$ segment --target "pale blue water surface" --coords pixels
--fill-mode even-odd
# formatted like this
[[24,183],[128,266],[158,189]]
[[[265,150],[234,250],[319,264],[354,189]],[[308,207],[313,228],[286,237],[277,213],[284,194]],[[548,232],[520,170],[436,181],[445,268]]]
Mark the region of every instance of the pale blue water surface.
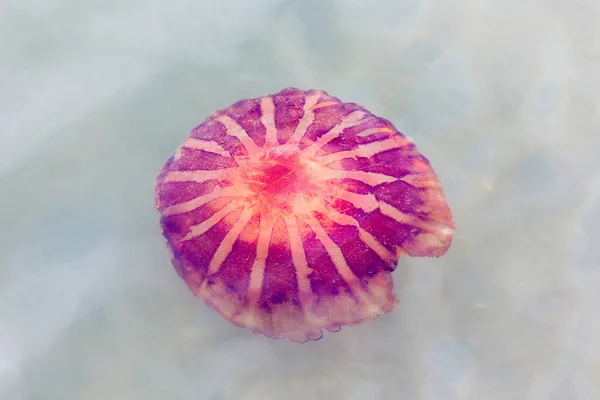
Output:
[[[595,0],[466,0],[462,1],[354,0],[114,0],[3,0],[0,11],[0,398],[10,400],[64,399],[273,400],[313,399],[404,400],[600,400],[600,156],[600,3]],[[158,228],[158,214],[153,207],[153,180],[160,166],[189,131],[209,113],[244,97],[260,96],[289,86],[324,89],[344,100],[358,102],[390,120],[413,139],[431,161],[446,188],[457,226],[454,245],[441,259],[403,259],[394,275],[401,304],[395,311],[367,325],[327,334],[323,340],[302,345],[266,339],[228,324],[193,297],[171,267]]]

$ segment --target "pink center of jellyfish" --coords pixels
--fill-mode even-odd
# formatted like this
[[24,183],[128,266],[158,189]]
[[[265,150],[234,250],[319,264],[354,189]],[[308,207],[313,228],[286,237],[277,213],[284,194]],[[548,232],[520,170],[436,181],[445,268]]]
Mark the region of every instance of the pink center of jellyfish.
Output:
[[392,310],[397,303],[390,274],[395,268],[400,256],[442,256],[451,244],[454,224],[439,181],[426,158],[419,154],[414,144],[396,130],[389,121],[375,116],[359,105],[341,101],[320,90],[303,91],[290,88],[273,95],[240,101],[225,109],[214,113],[191,133],[161,170],[156,182],[156,204],[162,215],[161,223],[175,267],[193,293],[234,324],[271,337],[284,337],[301,342],[322,337],[322,330],[337,331],[341,326],[362,323]]

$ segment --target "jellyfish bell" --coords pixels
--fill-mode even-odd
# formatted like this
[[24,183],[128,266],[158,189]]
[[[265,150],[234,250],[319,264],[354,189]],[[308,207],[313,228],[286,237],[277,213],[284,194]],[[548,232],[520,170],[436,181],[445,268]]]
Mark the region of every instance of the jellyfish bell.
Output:
[[374,115],[358,104],[345,103],[321,90],[305,91],[289,88],[273,95],[238,101],[229,107],[214,113],[192,131],[162,168],[156,182],[156,205],[161,214],[161,225],[174,266],[192,292],[233,324],[267,336],[302,342],[319,339],[323,330],[336,331],[342,326],[363,323],[392,310],[397,303],[391,275],[401,255],[441,257],[451,245],[454,225],[441,185],[428,160],[419,153],[414,143],[398,132],[390,122]]

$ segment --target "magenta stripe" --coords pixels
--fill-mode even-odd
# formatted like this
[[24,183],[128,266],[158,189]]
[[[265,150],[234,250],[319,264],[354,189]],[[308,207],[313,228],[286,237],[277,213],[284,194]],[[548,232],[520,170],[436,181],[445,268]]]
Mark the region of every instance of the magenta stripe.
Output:
[[313,293],[319,298],[323,298],[335,296],[341,293],[351,293],[349,287],[343,278],[338,272],[329,255],[319,240],[314,236],[316,236],[305,223],[299,220],[298,225],[303,239],[303,243],[306,254],[308,267],[314,269],[309,276]]
[[424,204],[422,197],[424,189],[416,188],[405,182],[400,180],[379,185],[374,189],[373,193],[379,201],[383,201],[393,206],[403,212],[415,215],[415,210],[420,208]]
[[347,151],[356,149],[359,144],[368,143],[386,139],[394,135],[394,133],[386,132],[375,132],[367,136],[356,136],[360,133],[368,129],[377,128],[384,128],[395,129],[386,121],[380,118],[373,117],[368,119],[362,124],[345,129],[341,134],[323,147],[317,155],[324,155],[341,151]]
[[373,235],[380,243],[393,253],[396,253],[395,246],[402,246],[405,242],[421,232],[419,229],[409,225],[400,223],[382,214],[378,209],[368,213],[356,208],[349,202],[342,200],[335,200],[330,203],[331,206],[340,212],[350,216],[357,220],[362,229]]
[[364,283],[372,276],[384,270],[390,270],[390,267],[372,250],[360,239],[357,227],[340,225],[330,220],[323,215],[318,215],[319,219],[327,221],[327,223],[323,225],[331,238],[340,248],[348,265],[357,277]]
[[[226,223],[222,220],[211,228],[204,234],[193,239],[181,243],[181,247],[178,252],[180,257],[187,263],[196,267],[196,271],[205,277],[209,263],[218,247],[227,233],[228,229]],[[238,215],[241,211],[240,210],[233,212]]]
[[243,298],[246,296],[250,279],[250,273],[256,254],[256,245],[258,237],[259,225],[259,218],[256,214],[250,221],[246,227],[242,230],[242,234],[245,240],[238,238],[234,244],[231,252],[224,261],[215,277],[224,283],[234,294]]
[[293,133],[298,125],[300,120],[304,115],[303,107],[305,102],[306,97],[301,95],[293,96],[283,96],[279,95],[273,97],[275,109],[275,124],[277,131],[278,142],[281,144],[285,143]]
[[177,242],[186,236],[190,227],[202,223],[231,202],[233,198],[218,198],[207,203],[187,213],[167,216],[162,218],[161,220],[165,227],[165,233],[170,241]]
[[163,210],[164,208],[190,200],[208,193],[212,192],[219,182],[215,180],[210,180],[202,183],[194,182],[173,182],[163,183],[161,187],[161,191],[157,194],[159,202],[158,206],[159,210]]
[[285,302],[298,308],[301,308],[298,295],[298,287],[295,268],[292,262],[291,253],[289,246],[289,239],[287,239],[287,229],[282,218],[279,218],[274,227],[273,231],[273,235],[279,237],[285,235],[286,240],[282,242],[271,242],[269,249],[269,253],[266,262],[263,283],[260,297],[258,302],[260,306],[270,311],[272,305],[279,305]]
[[231,106],[224,110],[224,114],[227,115],[242,127],[257,145],[261,147],[265,145],[266,130],[265,126],[262,124],[261,119],[262,114],[260,106],[260,99],[250,99],[246,100],[242,100],[235,103]]
[[305,135],[300,143],[300,149],[303,150],[309,146],[319,138],[341,122],[345,116],[355,111],[361,109],[357,106],[349,103],[340,103],[325,107],[314,109],[315,118],[314,122],[309,127]]
[[376,132],[366,137],[362,137],[350,134],[346,131],[353,128],[348,128],[344,132],[323,147],[317,154],[317,156],[332,154],[343,151],[347,151],[356,150],[361,144],[365,144],[384,140],[393,135],[386,132]]
[[211,118],[209,119],[197,127],[191,132],[190,137],[205,140],[212,140],[216,142],[233,156],[248,156],[247,151],[238,138],[226,134],[226,128],[222,123]]
[[383,152],[370,158],[360,157],[362,158],[352,159],[348,158],[340,161],[341,168],[348,171],[354,171],[358,170],[366,172],[380,173],[397,178],[401,178],[410,173],[414,168],[411,159],[406,156],[404,150],[400,149],[394,149]]
[[395,246],[403,247],[405,243],[421,233],[421,230],[411,225],[400,223],[384,215],[378,210],[376,210],[364,216],[360,222],[360,226],[366,231],[372,234],[378,241],[392,252],[395,253]]
[[238,165],[233,158],[225,157],[215,153],[199,150],[184,148],[180,150],[181,156],[179,159],[173,161],[170,169],[174,171],[179,170],[215,170],[227,168],[233,168],[238,167]]

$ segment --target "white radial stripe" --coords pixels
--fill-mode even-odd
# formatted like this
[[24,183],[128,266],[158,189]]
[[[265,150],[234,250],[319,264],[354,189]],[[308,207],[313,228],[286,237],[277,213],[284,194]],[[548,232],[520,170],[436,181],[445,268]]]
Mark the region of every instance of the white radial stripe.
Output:
[[369,158],[384,151],[401,148],[406,145],[400,137],[393,137],[384,140],[362,144],[361,144],[354,150],[336,152],[321,156],[317,156],[320,162],[324,165],[347,158],[355,158],[362,157]]
[[240,216],[234,225],[221,242],[214,254],[210,262],[208,269],[208,275],[211,275],[217,272],[227,257],[231,252],[234,244],[242,231],[251,219],[253,215],[253,211],[249,208],[244,208]]
[[212,192],[202,195],[188,201],[187,201],[164,208],[161,213],[165,216],[183,214],[192,211],[201,206],[213,200],[218,198],[231,196],[232,197],[236,196],[236,191],[231,188],[227,188],[223,189],[217,188]]
[[216,119],[224,125],[227,131],[227,134],[238,138],[242,144],[246,149],[250,155],[260,153],[261,149],[241,126],[231,118],[225,115],[219,115]]
[[383,214],[391,218],[400,223],[414,225],[415,227],[416,218],[413,216],[405,213],[399,210],[386,202],[380,201],[380,209]]
[[248,292],[248,299],[251,304],[256,304],[260,296],[264,274],[266,260],[268,255],[272,232],[274,226],[275,220],[271,218],[265,218],[262,215],[260,222],[259,234],[257,244],[257,254],[251,270],[249,287]]
[[312,216],[303,218],[303,221],[308,224],[315,234],[317,239],[322,243],[336,268],[337,271],[346,282],[351,287],[358,282],[358,279],[347,263],[339,246],[332,240],[316,218]]
[[388,127],[378,127],[374,128],[370,128],[360,132],[355,135],[361,137],[366,137],[370,135],[375,133],[382,132],[392,133],[395,131]]
[[354,205],[354,207],[361,209],[366,212],[370,212],[378,208],[378,204],[377,200],[374,195],[370,194],[360,194],[344,190],[337,190],[331,194],[332,196],[349,202]]
[[200,183],[205,182],[211,180],[224,180],[229,173],[239,170],[236,168],[223,168],[225,169],[211,170],[204,170],[182,171],[171,171],[166,174],[164,181],[164,183],[171,182],[196,182]]
[[224,157],[231,157],[230,153],[225,150],[221,145],[214,141],[210,141],[202,140],[194,138],[187,138],[181,146],[189,149],[200,150],[213,153],[218,154]]
[[307,96],[305,99],[305,103],[303,108],[304,114],[300,120],[293,134],[289,139],[287,143],[295,144],[300,142],[302,138],[305,134],[308,128],[314,121],[315,115],[312,109],[314,107],[321,95],[320,93],[313,95]]
[[192,239],[201,235],[205,233],[230,213],[239,207],[236,202],[232,202],[228,204],[228,205],[216,212],[210,217],[201,223],[190,228],[190,232],[180,241],[186,241]]
[[386,183],[392,182],[397,180],[397,178],[387,175],[379,173],[375,173],[362,171],[354,171],[338,170],[330,169],[327,173],[327,179],[332,179],[337,178],[342,179],[344,178],[356,180],[367,184],[372,186],[376,186],[381,184]]
[[269,145],[274,145],[278,144],[277,139],[277,132],[275,124],[275,110],[274,106],[273,97],[268,96],[261,98],[260,108],[261,106],[261,121],[265,127],[266,131],[266,143]]
[[362,241],[372,250],[385,262],[394,266],[397,262],[397,257],[386,248],[372,235],[366,231],[359,227],[359,236]]
[[431,178],[425,174],[424,174],[417,171],[402,177],[401,180],[409,184],[409,185],[421,188],[425,188],[437,190],[441,189],[441,184],[436,180]]
[[354,218],[348,215],[340,213],[329,206],[327,212],[327,217],[331,219],[335,222],[341,225],[348,225],[357,227],[358,229],[360,239],[384,261],[392,264],[396,263],[397,258],[388,250],[372,235],[361,228],[358,221]]
[[327,101],[316,104],[312,109],[313,110],[321,108],[331,106],[331,105],[342,104],[338,101],[332,100],[328,101]]
[[299,293],[306,294],[311,293],[310,281],[308,277],[311,271],[308,265],[302,240],[297,223],[296,217],[292,216],[283,217],[286,224],[289,239],[293,265],[294,265],[299,289]]
[[340,123],[336,125],[332,128],[326,133],[320,137],[312,144],[305,150],[306,154],[314,155],[326,144],[338,136],[341,132],[347,128],[358,125],[364,122],[365,111],[358,110],[351,113],[344,118]]
[[434,221],[425,221],[420,218],[403,212],[388,203],[380,201],[380,209],[382,213],[398,222],[414,226],[429,232],[435,233],[442,237],[452,235],[453,230],[441,223]]

